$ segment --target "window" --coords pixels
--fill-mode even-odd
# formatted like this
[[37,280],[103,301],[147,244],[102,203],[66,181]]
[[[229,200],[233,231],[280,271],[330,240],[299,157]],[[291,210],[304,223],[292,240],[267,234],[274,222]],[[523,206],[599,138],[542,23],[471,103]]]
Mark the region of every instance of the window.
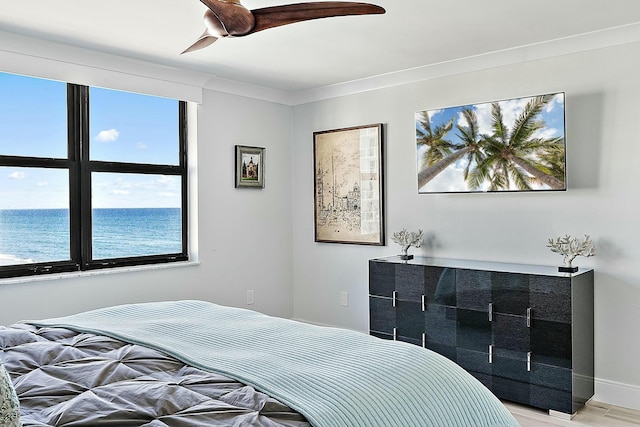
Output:
[[0,277],[8,277],[187,260],[187,200],[186,103],[182,101],[0,73]]

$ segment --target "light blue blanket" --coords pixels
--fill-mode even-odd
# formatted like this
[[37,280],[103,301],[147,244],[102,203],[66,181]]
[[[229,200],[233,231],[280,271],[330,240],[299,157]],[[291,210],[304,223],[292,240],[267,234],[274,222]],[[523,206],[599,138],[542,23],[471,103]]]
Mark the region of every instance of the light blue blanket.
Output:
[[303,414],[314,427],[464,427],[519,426],[516,421],[496,397],[464,370],[440,355],[410,344],[382,340],[362,333],[341,329],[316,326],[269,316],[247,310],[220,306],[202,301],[177,301],[116,306],[59,318],[28,322],[40,326],[65,327],[81,331],[101,334],[158,349],[194,366],[230,376],[280,400]]

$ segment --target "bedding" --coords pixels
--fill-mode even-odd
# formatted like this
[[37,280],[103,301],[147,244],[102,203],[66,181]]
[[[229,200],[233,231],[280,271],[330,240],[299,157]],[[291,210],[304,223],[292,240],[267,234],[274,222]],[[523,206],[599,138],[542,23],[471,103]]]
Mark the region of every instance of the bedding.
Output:
[[[63,418],[76,409],[69,407],[43,423],[36,419],[32,425],[102,425],[114,420],[111,425],[270,425],[303,425],[305,417],[313,427],[483,426],[518,426],[517,422],[495,396],[464,370],[436,353],[406,343],[386,341],[357,332],[335,328],[321,327],[268,316],[247,310],[220,306],[200,301],[178,301],[117,306],[65,317],[19,324],[1,334],[3,357],[16,386],[25,425],[36,415],[48,415],[65,402],[66,394],[77,393],[77,413]],[[207,401],[176,411],[182,403],[183,380],[164,377],[165,367],[150,367],[137,356],[138,351],[153,354],[147,359],[173,357],[185,365],[177,371],[196,372],[186,382],[195,381],[204,373],[238,381],[230,396],[224,395],[223,403],[231,405],[248,400],[263,402],[248,410],[248,418],[237,421],[191,423],[190,415],[197,416],[209,410]],[[44,337],[58,346],[23,357],[24,345],[13,346],[10,336],[20,332],[34,334],[36,347]],[[113,386],[131,370],[142,374],[127,384],[129,395]],[[105,353],[117,356],[99,371],[90,373],[82,366],[103,362]],[[71,354],[91,348],[93,355],[82,363],[75,362]],[[105,347],[104,340],[118,343],[115,350]],[[33,395],[39,393],[48,397],[42,403]],[[48,338],[48,334],[61,335],[62,341]],[[58,404],[51,406],[47,399],[54,399]],[[254,397],[244,399],[246,390]],[[161,379],[162,384],[153,384],[152,380]],[[70,356],[70,361],[57,362]]]
[[[208,372],[189,366],[166,354],[153,349],[104,336],[58,328],[38,327],[25,324],[17,324],[10,328],[0,327],[0,355],[15,384],[15,388],[21,405],[21,421],[25,427],[81,426],[148,427],[174,426],[179,427],[227,426],[290,427],[311,427],[302,415],[274,399],[224,375]],[[0,427],[19,427],[4,424],[0,421]]]

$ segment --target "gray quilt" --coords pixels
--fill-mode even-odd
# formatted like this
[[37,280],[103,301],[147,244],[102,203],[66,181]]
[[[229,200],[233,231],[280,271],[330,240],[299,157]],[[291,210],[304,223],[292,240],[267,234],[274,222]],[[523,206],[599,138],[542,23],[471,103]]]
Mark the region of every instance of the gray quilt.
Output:
[[158,349],[191,365],[234,378],[275,398],[299,412],[315,427],[516,427],[518,423],[500,401],[478,381],[459,366],[439,354],[408,343],[383,340],[361,333],[339,328],[322,327],[270,316],[244,309],[222,306],[203,301],[186,300],[112,306],[64,317],[33,322],[40,326],[59,327],[104,335]]
[[40,328],[24,324],[17,324],[10,328],[0,327],[0,358],[12,377],[21,405],[21,413],[24,426],[134,426],[157,427],[166,426],[185,427],[220,426],[307,427],[311,426],[303,416],[276,400],[224,375],[207,372],[187,365],[156,350],[107,337],[60,328]]

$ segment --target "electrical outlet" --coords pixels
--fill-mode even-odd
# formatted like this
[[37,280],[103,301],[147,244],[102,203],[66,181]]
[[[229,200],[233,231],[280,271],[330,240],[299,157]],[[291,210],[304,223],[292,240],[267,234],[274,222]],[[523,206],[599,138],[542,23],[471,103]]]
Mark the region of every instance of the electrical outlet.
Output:
[[343,291],[341,292],[340,301],[340,305],[344,307],[347,307],[349,304],[349,296],[347,291]]
[[247,305],[253,305],[255,301],[254,300],[254,290],[247,290],[246,297],[246,301]]

